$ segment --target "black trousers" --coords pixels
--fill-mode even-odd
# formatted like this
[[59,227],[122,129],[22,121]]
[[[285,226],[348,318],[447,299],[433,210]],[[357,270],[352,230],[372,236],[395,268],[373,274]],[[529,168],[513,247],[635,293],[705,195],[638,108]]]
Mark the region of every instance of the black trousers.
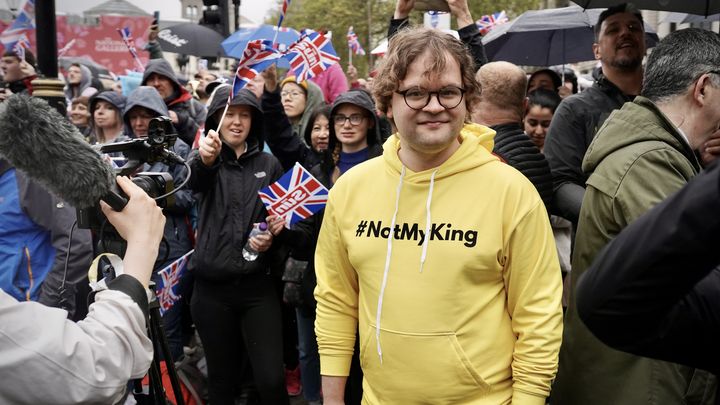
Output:
[[231,282],[213,283],[196,278],[195,287],[191,303],[191,312],[205,352],[208,369],[210,403],[214,405],[233,405],[238,391],[243,359],[247,358],[251,364],[255,383],[264,404],[289,404],[285,383],[283,361],[282,320],[280,304],[272,276],[262,273],[245,276]]

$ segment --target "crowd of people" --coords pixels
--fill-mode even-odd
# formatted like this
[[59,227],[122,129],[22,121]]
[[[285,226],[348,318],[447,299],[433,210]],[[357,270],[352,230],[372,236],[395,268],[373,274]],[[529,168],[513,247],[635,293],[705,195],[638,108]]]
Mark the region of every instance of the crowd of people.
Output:
[[[701,238],[681,238],[681,247],[672,248],[676,235],[657,223],[669,215],[686,235],[694,231],[672,207],[704,209],[717,205],[715,157],[720,153],[720,36],[694,27],[671,33],[647,56],[643,15],[629,3],[604,10],[595,27],[594,54],[599,63],[592,87],[580,90],[575,74],[545,67],[530,73],[512,63],[488,60],[466,0],[447,0],[458,27],[459,39],[434,29],[409,26],[414,0],[398,0],[388,28],[389,49],[367,79],[359,78],[356,67],[336,65],[307,81],[271,66],[236,94],[222,72],[200,71],[189,81],[173,70],[151,38],[150,56],[139,87],[125,94],[120,88],[106,89],[87,67],[74,63],[64,72],[67,118],[90,145],[102,146],[147,136],[152,119],[168,116],[178,136],[171,150],[188,161],[190,169],[161,163],[145,164],[141,171],[168,172],[176,185],[187,182],[151,229],[157,237],[152,278],[160,283],[158,271],[195,249],[181,283],[182,299],[162,316],[173,360],[181,357],[193,345],[201,345],[206,359],[209,404],[233,404],[241,398],[267,404],[289,404],[289,397],[302,395],[308,404],[450,403],[455,404],[714,404],[718,399],[717,360],[695,348],[677,354],[673,345],[692,346],[694,337],[712,347],[712,340],[701,338],[703,327],[717,329],[712,317],[716,271],[704,278],[719,259],[677,258],[675,252],[697,251]],[[89,316],[83,294],[92,257],[102,252],[95,233],[74,227],[76,211],[0,157],[0,307],[14,299],[63,308],[74,322]],[[330,191],[325,209],[293,225],[267,211],[257,194],[299,163]],[[27,50],[23,60],[10,50],[0,60],[5,86],[0,103],[15,93],[32,94],[35,57]],[[657,241],[650,252],[669,254],[668,264],[703,268],[672,287],[680,269],[667,265],[658,270],[664,283],[650,280],[655,267],[665,262],[642,251],[644,239]],[[155,240],[130,231],[129,219],[102,208],[128,242],[128,251]],[[702,204],[685,191],[642,220],[652,232],[630,224],[694,179]],[[691,211],[693,224],[717,239],[716,226]],[[121,181],[135,205],[147,203],[126,179]],[[268,231],[250,238],[251,229],[264,221]],[[134,284],[119,289],[137,301]],[[122,166],[123,156],[115,152],[105,158]],[[242,251],[248,245],[259,254],[249,260]],[[11,396],[0,389],[0,398],[20,398],[16,388]],[[647,295],[657,286],[665,300]],[[136,328],[143,312],[130,314]],[[148,349],[146,339],[133,343]]]

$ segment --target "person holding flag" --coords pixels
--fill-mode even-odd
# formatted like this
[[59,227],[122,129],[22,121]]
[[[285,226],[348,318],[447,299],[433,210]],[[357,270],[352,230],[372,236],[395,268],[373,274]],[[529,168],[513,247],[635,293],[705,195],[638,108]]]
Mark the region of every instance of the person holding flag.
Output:
[[244,259],[242,251],[254,224],[268,221],[272,229],[274,218],[270,218],[257,192],[276,181],[284,173],[276,157],[263,152],[264,126],[262,111],[257,97],[247,89],[233,90],[233,86],[222,85],[216,89],[208,111],[207,125],[208,135],[200,140],[199,150],[193,152],[189,163],[192,169],[188,185],[199,199],[197,243],[192,259],[195,280],[191,311],[197,330],[204,345],[208,369],[210,403],[216,404],[234,404],[242,359],[247,358],[252,366],[254,381],[264,404],[289,404],[284,374],[281,311],[274,275],[267,270],[278,249],[271,234],[258,235],[248,242],[260,254],[252,262]]
[[0,90],[0,102],[4,101],[6,98],[15,93],[32,94],[32,86],[31,82],[37,77],[35,70],[35,66],[36,60],[34,54],[28,49],[22,48],[25,55],[20,55],[13,49],[7,50],[0,60],[0,68],[3,74],[5,87]]

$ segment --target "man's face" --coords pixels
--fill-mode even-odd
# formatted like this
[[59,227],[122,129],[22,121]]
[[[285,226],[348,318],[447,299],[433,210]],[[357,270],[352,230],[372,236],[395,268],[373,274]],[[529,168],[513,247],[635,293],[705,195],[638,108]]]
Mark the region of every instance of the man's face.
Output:
[[23,76],[20,65],[20,61],[17,57],[11,56],[3,56],[0,60],[0,69],[2,69],[4,78],[5,81],[10,82],[22,79]]
[[527,92],[529,93],[536,89],[541,88],[557,92],[552,78],[549,74],[545,73],[539,73],[534,75],[528,84],[528,88]]
[[138,137],[142,137],[147,136],[149,123],[154,116],[154,114],[149,110],[143,107],[138,106],[132,108],[128,113],[128,120],[130,124],[133,134]]
[[[702,100],[702,111],[696,120],[697,123],[692,130],[701,141],[701,145],[693,145],[693,147],[703,151],[703,144],[710,140],[712,137],[720,135],[720,87],[713,84],[720,81],[720,73],[709,73],[706,86],[702,95],[698,97]],[[715,76],[714,81],[712,76]],[[697,105],[700,103],[694,103]]]
[[200,89],[204,92],[207,85],[209,83],[217,79],[218,78],[214,75],[210,73],[206,73],[199,76],[198,81],[199,81],[198,88]]
[[154,87],[156,89],[163,99],[166,99],[172,95],[174,89],[173,82],[168,78],[162,75],[156,73],[152,73],[148,78],[146,85]]
[[610,66],[622,70],[633,70],[640,67],[646,50],[645,42],[644,31],[641,21],[634,14],[625,12],[614,14],[603,21],[597,42],[592,46],[597,60],[601,60],[604,66]]
[[[386,115],[393,119],[397,128],[402,148],[408,148],[414,152],[423,155],[438,154],[448,149],[457,139],[463,126],[467,111],[466,103],[464,97],[457,106],[451,109],[447,109],[440,104],[436,94],[431,95],[429,103],[419,111],[409,107],[401,94],[394,92]],[[404,79],[400,82],[398,92],[413,88],[418,88],[433,92],[449,86],[464,88],[459,64],[446,53],[447,62],[445,71],[425,76],[426,67],[430,64],[432,57],[429,52],[425,52],[408,66],[407,73]]]
[[70,66],[70,67],[67,72],[67,76],[68,82],[72,85],[76,85],[80,84],[82,77],[82,72],[80,67],[76,66]]
[[355,152],[363,149],[367,147],[367,137],[368,129],[374,127],[374,120],[369,115],[367,110],[355,105],[346,103],[340,105],[335,111],[333,115],[334,129],[337,140],[342,146],[343,152]]

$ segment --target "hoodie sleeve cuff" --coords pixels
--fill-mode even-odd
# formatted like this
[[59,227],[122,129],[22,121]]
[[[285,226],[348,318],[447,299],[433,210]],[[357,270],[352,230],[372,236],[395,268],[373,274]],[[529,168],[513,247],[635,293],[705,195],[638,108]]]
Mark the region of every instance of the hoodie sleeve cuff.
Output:
[[110,281],[107,285],[108,289],[123,292],[129,296],[138,304],[144,315],[146,318],[148,315],[148,296],[146,290],[138,280],[131,276],[123,274]]
[[349,374],[352,356],[344,357],[328,356],[320,355],[321,363],[321,375],[330,376],[347,377]]
[[545,405],[546,401],[546,397],[527,393],[522,391],[513,390],[513,395],[511,403],[514,405]]

